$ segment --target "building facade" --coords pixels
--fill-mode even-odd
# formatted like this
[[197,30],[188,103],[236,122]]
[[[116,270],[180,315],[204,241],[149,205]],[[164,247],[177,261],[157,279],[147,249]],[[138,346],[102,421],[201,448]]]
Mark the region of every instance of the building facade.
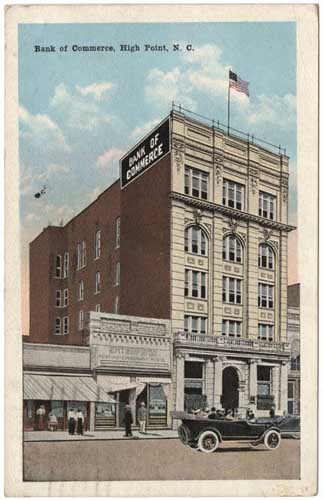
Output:
[[300,345],[300,284],[296,284],[288,286],[288,322],[287,327],[288,341],[291,347],[291,357],[289,365],[288,380],[288,413],[299,415],[300,413],[300,372],[301,368]]
[[[92,310],[170,320],[173,351],[172,376],[172,404],[175,409],[191,408],[204,404],[244,413],[247,407],[252,407],[256,414],[266,414],[273,405],[279,414],[287,410],[289,346],[287,335],[287,246],[288,232],[293,229],[288,223],[288,157],[280,150],[275,153],[250,140],[233,135],[174,110],[167,118],[120,160],[120,180],[103,193],[96,201],[62,228],[47,228],[31,245],[31,320],[30,341],[83,345],[86,341],[84,314]],[[41,303],[42,319],[36,317]]]

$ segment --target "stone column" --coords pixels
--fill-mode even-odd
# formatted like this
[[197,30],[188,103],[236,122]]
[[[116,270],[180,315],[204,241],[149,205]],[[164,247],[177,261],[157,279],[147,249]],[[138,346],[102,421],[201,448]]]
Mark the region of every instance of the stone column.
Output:
[[207,403],[209,408],[214,405],[214,383],[213,364],[211,360],[207,360],[205,364],[205,393],[207,397]]
[[222,378],[223,362],[224,362],[226,358],[221,356],[217,356],[213,358],[214,368],[214,390],[213,388],[214,393],[213,406],[217,409],[222,409],[221,399],[222,393]]
[[176,355],[176,411],[183,411],[184,409],[184,355],[180,353]]
[[89,428],[90,432],[94,431],[95,427],[95,402],[90,402],[90,406],[89,423]]
[[279,408],[281,412],[287,411],[288,388],[288,365],[287,361],[283,361],[281,365],[280,376],[280,385],[281,389],[280,394],[280,408]]
[[[254,411],[256,410],[257,390],[257,359],[250,359],[249,362],[249,404],[250,408]],[[251,403],[252,400],[254,400],[254,403]]]

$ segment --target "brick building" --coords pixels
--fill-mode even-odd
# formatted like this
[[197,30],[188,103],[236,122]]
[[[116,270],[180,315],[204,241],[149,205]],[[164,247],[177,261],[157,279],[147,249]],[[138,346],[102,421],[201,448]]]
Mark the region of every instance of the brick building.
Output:
[[31,284],[30,307],[31,324],[29,342],[83,345],[87,341],[85,313],[93,311],[171,320],[173,347],[172,380],[172,405],[178,409],[207,404],[243,413],[248,406],[253,408],[256,414],[265,414],[273,405],[279,413],[287,409],[287,372],[290,353],[287,335],[287,233],[293,229],[288,223],[288,158],[280,149],[274,152],[268,147],[245,136],[230,134],[218,127],[208,125],[174,109],[168,117],[129,152],[120,162],[120,179],[103,193],[89,206],[63,227],[47,227],[30,245],[30,266]]
[[300,373],[301,367],[300,344],[300,284],[299,283],[288,286],[288,322],[287,327],[288,341],[291,346],[291,359],[289,364],[288,383],[288,413],[293,414],[300,414]]

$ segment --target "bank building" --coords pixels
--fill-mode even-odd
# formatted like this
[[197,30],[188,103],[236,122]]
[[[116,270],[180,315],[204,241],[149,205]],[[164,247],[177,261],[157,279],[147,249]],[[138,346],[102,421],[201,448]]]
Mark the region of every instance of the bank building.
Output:
[[131,404],[135,420],[137,407],[144,401],[148,409],[148,427],[172,426],[170,411],[206,406],[232,410],[244,416],[247,408],[252,408],[256,415],[268,415],[272,406],[279,415],[287,410],[290,349],[287,337],[287,255],[288,233],[294,228],[288,224],[288,158],[285,151],[234,130],[228,131],[218,123],[206,120],[175,106],[169,115],[120,160],[120,179],[103,192],[95,201],[63,226],[48,226],[30,243],[30,335],[24,338],[24,403],[25,429],[35,428],[37,408],[42,405],[47,413],[55,411],[62,429],[65,425],[68,408],[82,408],[90,429],[107,429],[122,426],[125,403]]

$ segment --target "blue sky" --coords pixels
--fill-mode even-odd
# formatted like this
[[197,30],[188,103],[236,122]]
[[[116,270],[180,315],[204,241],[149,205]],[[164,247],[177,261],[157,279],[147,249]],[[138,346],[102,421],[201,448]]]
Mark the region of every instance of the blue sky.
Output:
[[[290,222],[296,223],[296,202],[294,173],[296,169],[296,52],[295,39],[296,27],[294,23],[205,23],[115,24],[28,24],[19,26],[20,177],[21,187],[22,257],[26,260],[28,244],[49,222],[53,224],[64,223],[90,202],[118,176],[118,159],[125,152],[170,111],[172,100],[196,112],[227,123],[227,76],[229,67],[242,78],[250,82],[250,100],[240,93],[232,92],[231,125],[286,148],[291,160]],[[170,46],[169,52],[119,52],[119,44],[160,44]],[[113,45],[117,51],[96,53],[72,52],[72,44],[83,45]],[[172,43],[193,44],[194,51],[172,52]],[[56,45],[56,53],[35,53],[34,45]],[[39,201],[32,196],[44,184],[48,186],[48,191]],[[59,47],[68,44],[68,52],[60,52]]]

